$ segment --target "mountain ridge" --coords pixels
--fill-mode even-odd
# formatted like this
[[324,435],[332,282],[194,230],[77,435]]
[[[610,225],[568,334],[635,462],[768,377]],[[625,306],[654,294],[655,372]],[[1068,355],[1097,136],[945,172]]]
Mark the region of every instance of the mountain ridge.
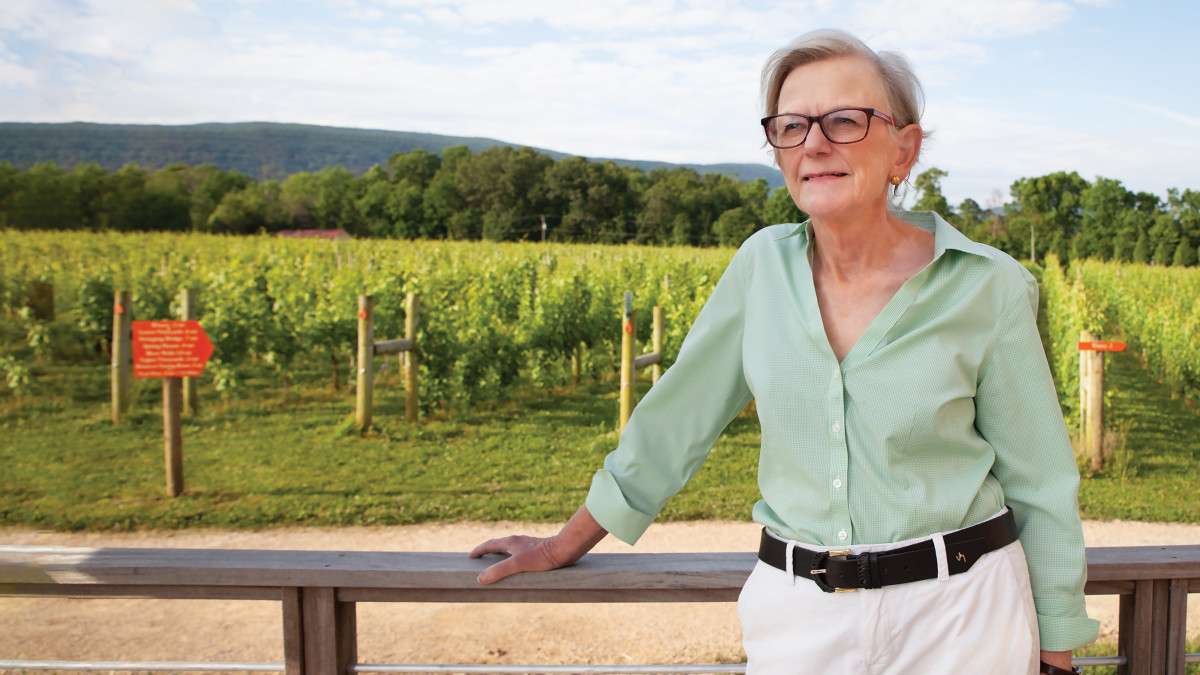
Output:
[[[439,134],[272,122],[208,123],[184,125],[118,124],[83,122],[52,123],[0,122],[0,161],[8,161],[22,171],[39,162],[52,161],[65,170],[93,161],[111,172],[132,161],[149,170],[180,162],[193,166],[210,162],[226,170],[235,170],[262,180],[278,180],[302,171],[312,172],[339,165],[359,175],[375,164],[383,165],[391,154],[419,149],[438,154],[446,147],[465,144],[474,154],[495,146],[521,147],[517,144],[490,138],[453,136]],[[784,184],[777,168],[754,163],[682,164],[645,160],[587,157],[588,161],[612,161],[618,165],[638,167],[647,172],[659,168],[689,167],[700,173],[732,174],[749,183],[763,177],[773,189]],[[578,155],[539,148],[533,149],[556,160]]]

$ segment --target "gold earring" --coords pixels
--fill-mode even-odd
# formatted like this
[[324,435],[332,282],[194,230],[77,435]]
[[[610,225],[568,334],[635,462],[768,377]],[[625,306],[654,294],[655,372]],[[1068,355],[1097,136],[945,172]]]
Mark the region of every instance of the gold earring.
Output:
[[890,183],[894,186],[899,186],[903,180],[900,176],[894,175],[890,177]]

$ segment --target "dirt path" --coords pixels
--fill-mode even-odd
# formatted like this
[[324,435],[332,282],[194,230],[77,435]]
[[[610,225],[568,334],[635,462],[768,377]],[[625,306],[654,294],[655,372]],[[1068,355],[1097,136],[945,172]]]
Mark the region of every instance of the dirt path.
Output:
[[[374,604],[359,604],[359,661],[371,663],[709,663],[741,660],[740,633],[733,604],[584,605],[504,605]],[[85,600],[0,598],[0,659],[282,661],[281,618],[277,603],[244,601]],[[105,547],[246,548],[265,549],[463,551],[488,538],[519,532],[545,536],[557,530],[553,525],[459,523],[385,528],[285,529],[254,532],[200,531],[103,534],[51,533],[12,529],[0,530],[0,544]],[[596,550],[604,552],[745,551],[756,549],[759,527],[747,522],[656,523],[634,550],[610,537]],[[1200,525],[1088,521],[1084,523],[1088,546],[1200,544]],[[1089,614],[1102,621],[1101,641],[1115,640],[1116,597],[1088,597]],[[1189,606],[1189,637],[1200,635],[1200,601]]]

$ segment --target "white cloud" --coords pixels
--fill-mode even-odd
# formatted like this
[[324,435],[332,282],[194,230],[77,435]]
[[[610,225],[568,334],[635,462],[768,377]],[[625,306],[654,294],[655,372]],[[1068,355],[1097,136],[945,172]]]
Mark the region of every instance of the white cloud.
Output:
[[[1190,126],[1200,128],[1200,117],[1185,114],[1176,110],[1164,108],[1137,101],[1107,97],[1101,97],[1105,100],[1124,106],[1134,108],[1146,112]],[[1136,129],[1136,124],[1131,120],[1125,119],[1124,124],[1128,125],[1132,124]]]
[[[5,100],[6,114],[12,119],[171,123],[262,120],[484,136],[584,155],[690,162],[752,161],[770,164],[757,124],[758,70],[771,51],[807,29],[837,24],[864,38],[873,48],[898,50],[909,56],[931,93],[928,119],[938,132],[922,164],[951,171],[943,186],[952,203],[970,195],[982,203],[995,188],[1006,192],[1013,179],[1065,169],[1142,181],[1136,188],[1160,192],[1168,186],[1185,186],[1200,170],[1200,151],[1180,156],[1179,145],[1154,134],[1134,144],[1106,137],[1104,129],[1062,128],[1050,108],[1041,119],[1019,111],[1041,95],[1025,92],[999,94],[996,101],[948,99],[983,66],[1007,59],[997,45],[1067,25],[1091,3],[1042,0],[979,3],[956,0],[624,0],[580,4],[546,0],[320,0],[292,4],[237,0],[241,7],[175,2],[126,3],[115,0],[7,0],[0,16],[0,38],[15,54],[0,53],[0,86],[14,87],[19,95]],[[1185,109],[1116,99],[1109,101],[1192,130],[1200,125]]]
[[35,72],[31,69],[6,60],[0,60],[0,86],[13,87],[31,87],[35,85],[37,79]]

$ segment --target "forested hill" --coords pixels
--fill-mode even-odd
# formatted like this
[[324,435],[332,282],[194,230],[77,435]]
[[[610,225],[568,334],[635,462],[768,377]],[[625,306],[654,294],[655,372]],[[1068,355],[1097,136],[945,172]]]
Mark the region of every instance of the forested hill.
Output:
[[[446,147],[466,145],[474,154],[490,147],[514,144],[487,138],[446,136],[434,134],[259,122],[182,125],[178,126],[76,123],[0,123],[0,161],[8,161],[22,171],[39,162],[52,161],[65,170],[92,160],[111,172],[132,161],[146,169],[157,169],[180,162],[193,166],[209,163],[263,180],[278,179],[300,172],[313,172],[340,165],[358,175],[376,164],[384,164],[390,155],[419,149],[438,154]],[[755,164],[689,165],[699,173],[733,174],[745,182],[765,178],[773,189],[782,185],[781,174],[771,166]],[[680,166],[662,162],[612,159],[616,164],[640,167],[645,171]],[[567,157],[566,153],[536,149],[557,160]]]

